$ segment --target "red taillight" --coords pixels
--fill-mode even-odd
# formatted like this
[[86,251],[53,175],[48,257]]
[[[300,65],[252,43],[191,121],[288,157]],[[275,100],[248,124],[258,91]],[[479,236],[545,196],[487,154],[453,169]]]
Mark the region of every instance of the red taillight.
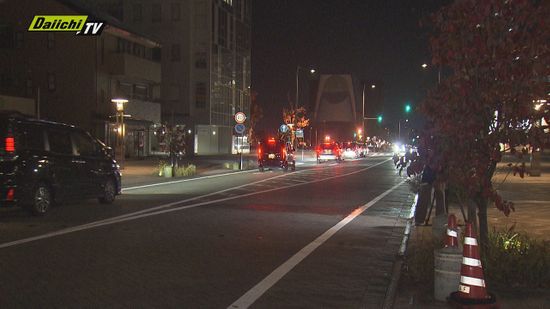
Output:
[[6,137],[5,140],[5,151],[8,152],[15,152],[15,142],[13,137]]
[[262,153],[262,149],[260,148],[259,147],[257,152],[259,157],[261,157]]
[[286,158],[287,152],[285,148],[283,146],[282,150],[283,158],[282,159],[284,160]]
[[9,201],[13,201],[14,199],[14,193],[15,189],[13,188],[8,188],[6,196],[6,200]]

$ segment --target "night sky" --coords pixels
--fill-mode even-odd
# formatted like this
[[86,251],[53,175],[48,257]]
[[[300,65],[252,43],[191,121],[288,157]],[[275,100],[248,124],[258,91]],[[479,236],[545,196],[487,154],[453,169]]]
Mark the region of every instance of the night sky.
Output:
[[[288,105],[287,94],[294,98],[295,92],[295,74],[297,66],[315,68],[321,73],[352,73],[354,80],[373,82],[383,86],[380,89],[383,99],[381,103],[385,122],[388,126],[401,115],[403,105],[408,101],[415,105],[423,96],[429,86],[437,82],[437,70],[427,71],[421,68],[422,63],[430,61],[428,41],[428,28],[420,26],[420,21],[448,1],[420,0],[411,1],[401,0],[258,0],[253,2],[252,48],[252,87],[258,94],[258,101],[264,110],[264,118],[261,123],[267,129],[275,127],[281,122],[281,108]],[[300,75],[301,83],[307,83],[306,78]],[[355,94],[361,96],[359,86]]]

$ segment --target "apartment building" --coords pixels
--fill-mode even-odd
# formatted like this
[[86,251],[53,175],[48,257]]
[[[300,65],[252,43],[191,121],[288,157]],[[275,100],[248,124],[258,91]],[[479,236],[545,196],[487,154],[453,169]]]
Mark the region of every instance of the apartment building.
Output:
[[200,154],[230,153],[235,139],[233,115],[237,112],[242,111],[249,115],[250,105],[250,66],[251,0],[245,0],[98,0],[98,5],[134,28],[159,38],[162,45],[162,77],[161,92],[163,121],[173,124],[184,124],[193,131],[194,140],[189,151]]
[[[161,120],[160,89],[161,79],[160,42],[133,30],[115,18],[93,9],[76,0],[19,0],[0,2],[0,103],[0,109],[10,109],[37,116],[44,119],[78,125],[88,130],[109,145],[114,145],[116,125],[115,120],[115,107],[111,100],[115,98],[124,98],[129,101],[125,107],[126,156],[148,156],[155,146],[154,128]],[[104,21],[106,25],[100,36],[81,36],[71,32],[27,32],[34,15],[88,15],[88,20]]]

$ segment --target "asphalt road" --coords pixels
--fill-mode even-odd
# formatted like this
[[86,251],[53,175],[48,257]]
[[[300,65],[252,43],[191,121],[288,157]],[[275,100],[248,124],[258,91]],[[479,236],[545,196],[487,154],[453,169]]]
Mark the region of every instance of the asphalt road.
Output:
[[401,241],[412,198],[403,179],[397,175],[388,157],[373,157],[337,164],[301,165],[296,172],[252,172],[144,187],[127,188],[113,205],[102,205],[94,201],[62,205],[43,218],[29,217],[25,212],[14,210],[0,212],[0,308],[61,308],[151,308],[381,308],[390,281],[392,269]]

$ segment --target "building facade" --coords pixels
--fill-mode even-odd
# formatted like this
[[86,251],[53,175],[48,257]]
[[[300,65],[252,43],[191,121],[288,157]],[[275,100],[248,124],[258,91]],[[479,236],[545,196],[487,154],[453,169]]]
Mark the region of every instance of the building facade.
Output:
[[170,124],[183,124],[193,132],[194,139],[187,150],[199,154],[230,153],[235,136],[233,129],[235,123],[233,117],[236,112],[241,111],[249,114],[250,110],[251,58],[251,0],[173,0],[169,1],[149,0],[100,0],[99,5],[139,31],[158,37],[163,46],[162,59],[162,77],[161,92],[163,121]]
[[[114,145],[116,126],[114,122],[115,108],[111,100],[115,98],[125,98],[130,101],[126,106],[126,156],[147,156],[154,146],[154,125],[160,123],[160,87],[161,81],[160,44],[156,41],[130,30],[112,17],[97,12],[77,1],[65,0],[19,0],[0,2],[0,95],[4,102],[0,108],[13,109],[45,119],[81,126],[109,145]],[[71,32],[32,32],[26,31],[35,14],[46,15],[88,15],[90,20],[103,20],[107,25],[100,36],[78,36]]]

